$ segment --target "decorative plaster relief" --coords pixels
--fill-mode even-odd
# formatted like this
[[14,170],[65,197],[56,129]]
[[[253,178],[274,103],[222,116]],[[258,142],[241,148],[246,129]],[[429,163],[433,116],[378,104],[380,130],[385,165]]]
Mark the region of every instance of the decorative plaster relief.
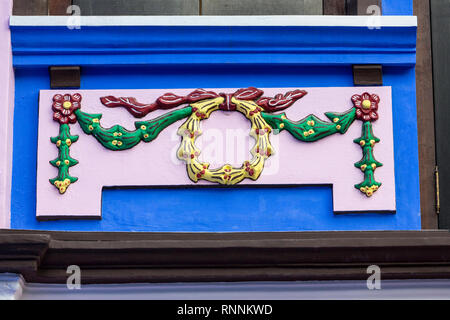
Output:
[[[81,216],[91,217],[100,216],[101,189],[106,186],[184,186],[196,183],[216,183],[226,185],[233,185],[250,180],[247,184],[292,185],[332,184],[334,192],[334,211],[339,212],[395,211],[395,195],[391,96],[389,87],[359,88],[360,94],[355,94],[356,88],[267,89],[262,90],[251,87],[245,89],[209,90],[168,90],[161,95],[162,90],[127,90],[102,91],[86,90],[75,93],[69,92],[41,91],[40,105],[37,210],[38,217],[50,216]],[[200,124],[218,110],[228,112],[237,110],[251,123],[250,134],[256,142],[250,152],[252,158],[239,166],[224,164],[215,167],[201,158],[201,150],[195,143],[203,134]],[[350,182],[349,159],[356,149],[349,147],[347,133],[356,119],[362,121],[362,137],[351,140],[363,149],[363,159],[354,165],[364,173],[365,180],[361,183]],[[47,171],[43,163],[50,152],[44,138],[55,122],[59,124],[59,136],[49,138],[58,148],[58,157],[48,162],[58,169],[58,176],[49,181],[59,190],[59,194],[43,184],[43,174]],[[387,186],[380,197],[372,197],[382,186],[374,177],[375,170],[384,165],[373,158],[374,147],[381,140],[373,135],[374,121],[380,122],[383,141],[380,153],[385,164],[383,178]],[[177,131],[182,141],[176,151],[176,156],[180,161],[175,163],[168,153],[173,147],[173,141],[168,141],[167,130],[174,122],[187,118]],[[270,142],[271,133],[278,134],[285,130],[291,134],[290,139],[282,138],[283,142],[278,145],[280,153]],[[159,116],[149,120],[135,122],[133,132],[122,126],[130,123],[130,115],[141,118],[159,111]],[[227,129],[239,127],[240,121],[222,119],[217,128]],[[263,170],[275,154],[278,169],[265,176]],[[92,141],[80,139],[80,135],[92,135],[103,148],[99,149],[89,145]],[[69,151],[73,143],[78,141],[77,152],[85,161],[72,158]],[[185,163],[189,180],[180,177],[180,163]],[[138,150],[145,147],[134,148],[142,141],[152,143],[146,151]],[[44,115],[48,115],[51,104],[54,123],[44,119]],[[100,123],[102,117],[109,118],[109,129]],[[86,178],[82,188],[68,187],[74,183],[78,184]],[[325,113],[329,121],[321,120],[316,114]],[[74,177],[69,174],[69,169],[78,171],[80,176]],[[350,183],[367,197],[358,196]],[[312,147],[305,147],[295,141],[308,142]],[[339,112],[325,112],[325,106]],[[137,101],[156,101],[146,105]],[[264,91],[275,97],[263,97]],[[379,112],[383,112],[383,119],[378,121]],[[70,128],[81,134],[71,135]],[[299,118],[303,120],[293,121],[289,118]],[[329,137],[340,132],[339,137]],[[172,111],[161,111],[179,107]],[[305,116],[308,109],[312,114]],[[288,114],[279,112],[286,109]]]

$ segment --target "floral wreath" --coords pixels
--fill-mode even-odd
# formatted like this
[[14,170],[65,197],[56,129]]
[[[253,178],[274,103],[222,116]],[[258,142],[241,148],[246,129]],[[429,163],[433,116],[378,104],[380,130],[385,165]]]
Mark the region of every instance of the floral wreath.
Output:
[[255,145],[251,151],[253,158],[251,161],[245,161],[241,168],[235,168],[227,164],[220,168],[211,170],[208,163],[201,163],[198,158],[200,151],[195,145],[195,140],[201,135],[200,124],[202,120],[208,119],[211,113],[219,109],[219,106],[223,104],[225,99],[221,97],[211,100],[192,104],[193,112],[186,122],[179,128],[178,133],[182,138],[181,144],[177,153],[178,158],[186,162],[188,175],[192,181],[196,182],[201,179],[222,184],[226,184],[231,185],[236,184],[247,178],[254,180],[258,179],[264,167],[265,160],[272,155],[272,147],[269,138],[269,134],[272,130],[261,115],[262,110],[257,104],[252,101],[241,101],[237,100],[233,97],[230,101],[236,105],[236,110],[243,114],[251,123],[251,129],[250,134],[256,141]]
[[[363,121],[362,136],[353,141],[361,146],[364,157],[354,165],[364,173],[365,181],[354,186],[368,197],[372,196],[382,184],[375,180],[374,171],[383,165],[373,157],[374,145],[381,141],[373,135],[372,122],[378,120],[378,106],[380,99],[377,95],[367,93],[352,96],[353,108],[343,113],[329,112],[324,114],[331,121],[324,121],[314,115],[310,115],[300,121],[290,121],[285,114],[271,114],[286,109],[308,93],[303,90],[296,90],[277,95],[273,98],[262,97],[264,91],[251,87],[230,94],[220,93],[198,89],[185,96],[178,96],[169,92],[150,104],[142,104],[132,97],[120,97],[108,96],[100,98],[101,103],[108,108],[124,107],[134,116],[140,118],[157,109],[171,109],[188,103],[187,107],[171,111],[155,119],[135,122],[136,130],[130,131],[119,125],[104,129],[100,123],[103,114],[91,114],[81,111],[82,96],[78,94],[55,95],[53,99],[53,119],[60,123],[60,131],[58,136],[50,139],[59,149],[58,158],[49,162],[58,169],[58,177],[49,180],[51,184],[55,185],[61,194],[65,193],[70,184],[78,179],[69,175],[69,168],[79,163],[70,156],[70,145],[78,140],[78,136],[71,136],[69,125],[77,122],[85,133],[94,137],[106,148],[113,151],[120,151],[132,148],[142,141],[150,142],[158,136],[160,132],[175,122],[187,118],[177,132],[181,139],[181,144],[177,151],[177,157],[185,162],[189,178],[194,182],[201,180],[227,185],[234,185],[246,179],[257,180],[263,171],[265,162],[274,152],[269,138],[274,129],[276,134],[285,130],[298,140],[305,142],[314,142],[336,133],[345,134],[356,119]],[[251,151],[253,158],[237,168],[227,164],[212,170],[209,164],[201,162],[198,158],[201,152],[195,145],[196,139],[202,134],[200,122],[209,118],[212,112],[217,111],[237,111],[243,114],[251,123],[250,135],[257,141]]]

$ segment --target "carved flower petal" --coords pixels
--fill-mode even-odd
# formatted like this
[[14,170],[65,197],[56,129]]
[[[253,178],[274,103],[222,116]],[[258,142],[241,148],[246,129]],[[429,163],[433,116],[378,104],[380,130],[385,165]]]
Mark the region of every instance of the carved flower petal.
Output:
[[72,95],[72,101],[75,102],[79,102],[83,99],[82,98],[81,94],[77,93],[76,93]]
[[371,100],[377,103],[377,105],[380,101],[380,99],[378,95],[374,94],[371,95]]
[[358,108],[361,108],[362,104],[361,100],[356,100],[358,101],[353,101],[354,106]]
[[63,96],[60,94],[56,94],[55,96],[54,94],[53,101],[58,102],[62,102],[63,100]]
[[61,113],[57,112],[56,111],[53,115],[54,120],[59,122],[61,124],[67,124],[68,122],[68,118],[64,116],[61,115]]
[[378,110],[378,103],[374,101],[372,101],[371,104],[371,108],[369,109],[374,110],[376,110],[374,111]]
[[353,95],[351,99],[354,103],[358,103],[358,101],[360,106],[362,100],[360,95]]
[[67,94],[65,95],[64,96],[64,101],[71,101],[72,99],[71,95]]
[[373,111],[371,109],[367,109],[361,108],[360,110],[365,114],[368,114]]
[[77,119],[75,115],[74,114],[70,114],[68,118],[69,118],[69,122],[71,123],[75,123]]
[[62,104],[58,102],[54,102],[52,106],[52,109],[55,111],[62,111],[63,109]]
[[369,93],[366,92],[362,94],[362,100],[370,100],[371,96]]
[[370,117],[373,121],[378,120],[379,116],[378,117],[378,112],[377,114],[374,110],[372,113],[371,111]]
[[60,118],[59,121],[61,124],[67,124],[69,121],[68,117],[63,116],[63,117]]

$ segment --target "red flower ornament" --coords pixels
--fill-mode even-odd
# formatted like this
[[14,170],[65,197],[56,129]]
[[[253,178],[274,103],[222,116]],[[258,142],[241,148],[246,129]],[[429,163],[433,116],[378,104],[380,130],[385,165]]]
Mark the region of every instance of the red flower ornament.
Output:
[[356,115],[357,119],[365,122],[370,121],[370,122],[378,120],[379,116],[377,112],[378,110],[378,106],[380,99],[378,95],[365,92],[361,95],[353,95],[351,99],[356,109]]
[[80,109],[81,105],[80,104],[82,97],[79,93],[72,94],[74,95],[66,94],[64,95],[58,94],[53,97],[53,103],[52,108],[54,112],[53,119],[61,124],[75,123],[77,119],[74,113],[75,110]]

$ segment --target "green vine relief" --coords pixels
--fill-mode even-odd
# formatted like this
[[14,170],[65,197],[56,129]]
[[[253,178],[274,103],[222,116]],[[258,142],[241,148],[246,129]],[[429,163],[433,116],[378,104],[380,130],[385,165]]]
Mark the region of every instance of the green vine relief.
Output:
[[91,114],[76,110],[75,114],[82,129],[87,134],[92,135],[106,148],[115,151],[130,149],[142,141],[149,142],[155,139],[159,134],[163,130],[175,122],[189,116],[192,112],[192,107],[187,107],[182,109],[173,111],[152,120],[135,122],[136,131],[129,131],[120,125],[116,125],[108,129],[101,127],[100,120],[103,114]]
[[354,142],[358,144],[362,147],[363,151],[363,158],[359,162],[355,163],[355,166],[364,172],[365,181],[360,184],[354,186],[369,197],[373,195],[373,193],[377,191],[382,184],[376,181],[374,175],[375,170],[379,167],[383,166],[383,164],[377,161],[374,156],[373,152],[375,144],[380,142],[380,139],[374,136],[373,131],[372,123],[368,121],[363,124],[362,133],[362,137],[354,140]]
[[51,142],[55,144],[58,148],[59,152],[58,157],[50,162],[54,167],[58,168],[58,175],[55,179],[50,179],[50,183],[58,188],[60,193],[63,194],[71,183],[77,182],[78,178],[70,176],[69,172],[69,168],[78,164],[78,161],[74,159],[70,156],[70,146],[78,140],[79,136],[74,136],[70,134],[70,128],[68,124],[61,124],[58,136],[50,138]]
[[271,127],[279,132],[286,130],[297,139],[306,142],[314,142],[336,133],[345,134],[354,121],[356,116],[356,112],[355,108],[353,108],[344,113],[337,113],[329,112],[325,114],[332,122],[327,122],[320,119],[314,115],[310,115],[302,120],[294,122],[290,120],[286,117],[285,113],[276,115],[269,114],[263,112],[262,115],[264,119]]

